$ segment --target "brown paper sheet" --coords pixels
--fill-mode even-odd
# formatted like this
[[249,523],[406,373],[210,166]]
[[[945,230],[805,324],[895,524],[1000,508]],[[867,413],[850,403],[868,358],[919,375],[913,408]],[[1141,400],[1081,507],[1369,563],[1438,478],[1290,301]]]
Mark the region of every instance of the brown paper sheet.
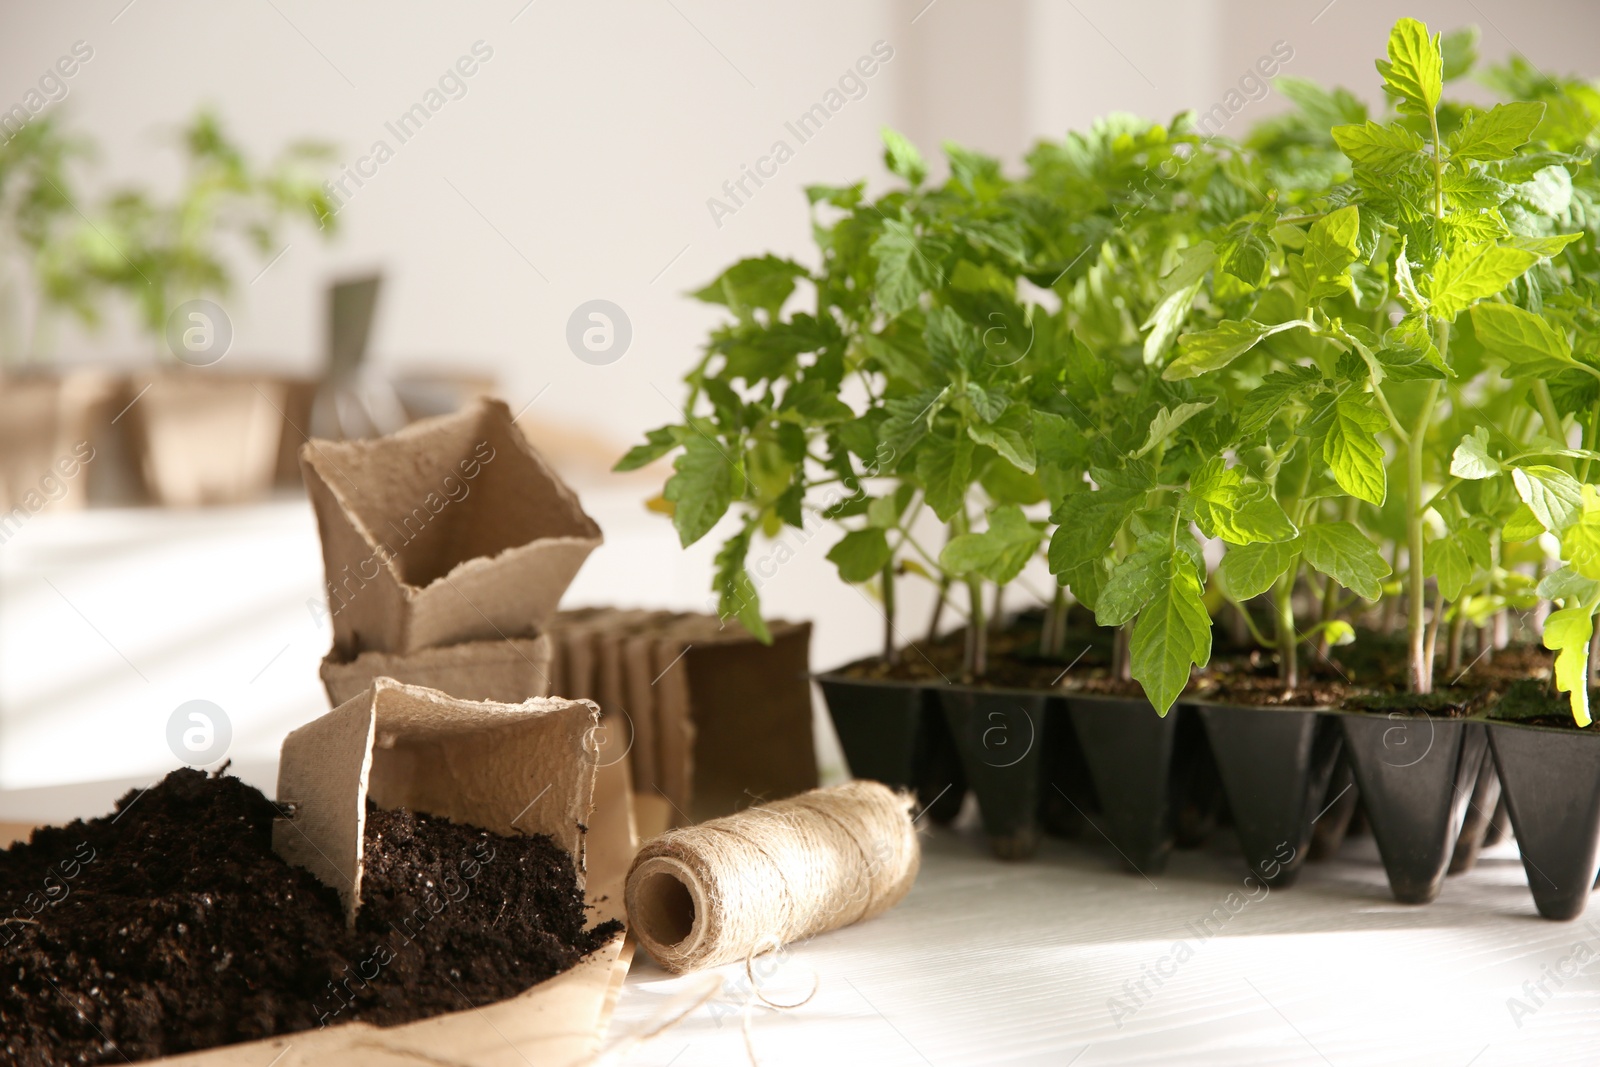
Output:
[[373,1067],[529,1067],[574,1067],[592,1062],[616,998],[611,990],[625,977],[624,939],[620,936],[570,969],[508,1000],[390,1028],[352,1023],[146,1062],[171,1067]]

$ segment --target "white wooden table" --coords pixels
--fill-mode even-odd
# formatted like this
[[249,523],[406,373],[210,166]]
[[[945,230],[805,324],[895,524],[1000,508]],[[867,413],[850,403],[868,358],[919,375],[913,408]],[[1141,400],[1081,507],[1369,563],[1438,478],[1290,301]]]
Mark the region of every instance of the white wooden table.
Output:
[[[1169,873],[1150,882],[1118,871],[1109,847],[1051,842],[1027,865],[995,862],[970,830],[929,832],[923,874],[908,900],[886,917],[797,946],[762,986],[773,1001],[801,999],[817,979],[816,998],[794,1011],[752,1010],[750,1035],[761,1065],[1147,1064],[1439,1064],[1445,1067],[1600,1063],[1600,918],[1561,925],[1537,920],[1513,846],[1502,845],[1425,909],[1391,902],[1368,838],[1335,864],[1309,868],[1300,885],[1248,904],[1203,943],[1188,930],[1242,887],[1243,864],[1224,848],[1176,855]],[[315,667],[330,637],[305,603],[319,594],[320,558],[309,507],[300,499],[191,513],[149,510],[38,517],[0,551],[0,823],[50,821],[105,812],[116,796],[175,765],[164,736],[167,717],[185,699],[212,699],[232,717],[235,771],[270,792],[280,737],[326,709]],[[740,967],[675,980],[641,958],[624,990],[609,1038],[617,1063],[682,1066],[746,1063]],[[608,537],[573,587],[572,601],[700,609],[714,538],[682,553],[664,522],[643,512],[637,491],[595,489],[583,495]],[[822,537],[803,545],[763,591],[778,612],[821,619],[813,661],[827,666],[866,650],[880,625],[870,604],[832,578]],[[631,1045],[716,985],[716,997],[646,1044]],[[825,764],[838,766],[828,729],[818,728]],[[1127,985],[1144,979],[1147,992],[1129,1012]],[[1192,958],[1172,960],[1178,940],[1189,941]],[[1570,974],[1559,987],[1548,975],[1565,962]],[[1514,1019],[1511,997],[1529,1009]],[[1147,969],[1167,972],[1157,988]]]
[[[1419,909],[1391,901],[1371,837],[1351,840],[1335,862],[1308,866],[1296,887],[1265,893],[1244,887],[1245,865],[1225,840],[1200,852],[1176,853],[1167,873],[1150,881],[1119,871],[1109,845],[1047,841],[1034,862],[1008,865],[988,858],[975,828],[928,832],[921,878],[901,907],[876,920],[795,946],[760,985],[767,998],[786,1004],[818,989],[812,1001],[794,1010],[751,1009],[751,1041],[761,1064],[965,1065],[1317,1065],[1399,1064],[1450,1067],[1600,1063],[1600,901],[1589,918],[1563,924],[1537,919],[1513,843],[1485,852],[1476,871],[1449,879],[1439,902]],[[629,1064],[682,1066],[747,1064],[742,1027],[749,986],[742,964],[675,979],[642,957],[634,965],[610,1033],[613,1045],[655,1028],[720,979],[722,993],[669,1030],[618,1058]],[[1257,897],[1229,917],[1200,926],[1234,892]],[[1550,995],[1540,1003],[1522,985],[1542,981]],[[1548,975],[1563,967],[1572,974],[1559,986]],[[1513,1016],[1510,997],[1531,1009]]]

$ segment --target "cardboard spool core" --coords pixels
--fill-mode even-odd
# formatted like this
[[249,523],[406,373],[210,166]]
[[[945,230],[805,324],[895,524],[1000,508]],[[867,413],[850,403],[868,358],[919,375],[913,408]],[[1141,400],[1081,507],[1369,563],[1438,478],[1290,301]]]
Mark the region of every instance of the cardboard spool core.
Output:
[[706,935],[706,923],[702,920],[710,911],[704,888],[688,866],[673,857],[658,856],[650,858],[639,865],[628,883],[628,911],[637,937],[660,959],[659,948],[677,954],[693,952]]

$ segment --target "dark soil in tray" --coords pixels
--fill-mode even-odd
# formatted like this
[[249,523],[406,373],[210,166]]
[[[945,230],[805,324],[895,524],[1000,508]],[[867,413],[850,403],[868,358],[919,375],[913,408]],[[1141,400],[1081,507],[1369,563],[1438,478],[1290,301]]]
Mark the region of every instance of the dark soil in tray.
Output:
[[[1550,682],[1525,680],[1509,686],[1501,698],[1488,712],[1489,719],[1577,731],[1581,730],[1573,720],[1568,694],[1556,692]],[[1590,704],[1593,710],[1600,701],[1600,689],[1591,689]],[[1600,727],[1593,725],[1581,729],[1587,732],[1600,732]]]
[[1303,663],[1301,684],[1293,690],[1286,690],[1273,660],[1259,651],[1242,655],[1214,656],[1207,668],[1195,677],[1185,695],[1221,704],[1265,707],[1326,708],[1339,706],[1351,688],[1339,674],[1335,665],[1317,657],[1318,663]]
[[127,794],[111,816],[36,832],[0,857],[0,1035],[7,1063],[23,1065],[123,1063],[356,1020],[387,1026],[502,1000],[569,968],[621,930],[615,921],[585,930],[586,912],[570,855],[544,835],[509,838],[405,811],[368,808],[362,905],[356,930],[347,930],[339,897],[307,872],[283,862],[270,848],[275,806],[259,792],[238,780],[179,769],[151,790]]
[[1402,691],[1357,693],[1347,696],[1343,706],[1344,710],[1374,715],[1407,714],[1421,714],[1436,718],[1456,719],[1469,717],[1482,709],[1486,696],[1482,689],[1437,689],[1431,694],[1415,694]]
[[[1071,679],[1104,665],[1109,661],[1110,633],[1087,626],[1074,626],[1068,630],[1063,658],[1039,656],[1040,614],[1024,613],[1004,630],[990,634],[988,673],[974,685],[1039,691],[1071,685]],[[858,680],[918,682],[928,684],[963,684],[965,630],[961,629],[942,635],[934,642],[919,641],[901,650],[901,662],[892,666],[875,657],[847,665],[839,673]],[[1143,695],[1136,688],[1133,695]]]
[[[917,642],[901,650],[901,662],[891,666],[875,656],[840,668],[841,675],[860,680],[975,685],[1036,691],[1063,690],[1097,695],[1143,698],[1139,684],[1116,678],[1109,670],[1113,632],[1094,626],[1091,617],[1074,609],[1061,658],[1039,655],[1040,612],[1021,613],[1002,631],[990,634],[988,674],[974,684],[963,679],[964,630],[958,629],[929,642]],[[1238,648],[1220,627],[1214,635],[1214,654],[1208,667],[1198,672],[1184,696],[1220,703],[1264,707],[1339,707],[1346,698],[1359,692],[1403,693],[1408,653],[1404,635],[1361,629],[1354,643],[1330,650],[1326,656],[1304,645],[1300,663],[1301,685],[1287,694],[1278,679],[1276,657],[1268,650]],[[1521,642],[1469,661],[1464,670],[1448,671],[1443,664],[1444,648],[1439,648],[1435,676],[1437,689],[1484,691],[1495,696],[1521,680],[1550,678],[1552,652]],[[1449,714],[1426,704],[1415,706],[1435,714]]]
[[1459,674],[1459,683],[1442,670],[1436,672],[1438,683],[1482,686],[1496,692],[1504,692],[1516,684],[1530,680],[1547,680],[1553,673],[1553,652],[1532,644],[1516,644],[1503,649],[1495,650],[1492,655],[1470,663],[1464,673]]
[[1089,695],[1140,700],[1146,700],[1143,688],[1137,681],[1119,678],[1107,670],[1099,669],[1085,673],[1063,685],[1071,692]]

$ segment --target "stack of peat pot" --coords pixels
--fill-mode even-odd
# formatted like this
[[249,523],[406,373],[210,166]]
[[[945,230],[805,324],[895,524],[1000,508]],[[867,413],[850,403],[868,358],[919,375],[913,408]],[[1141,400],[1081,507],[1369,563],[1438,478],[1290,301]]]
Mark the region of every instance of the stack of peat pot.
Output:
[[760,643],[741,626],[710,615],[589,607],[561,613],[551,622],[551,675],[556,691],[585,693],[601,707],[603,722],[619,724],[628,749],[642,832],[702,821],[739,811],[755,799],[776,800],[817,786],[808,667],[810,624],[770,620],[771,645]]
[[385,676],[466,699],[512,702],[550,694],[550,646],[544,630],[566,588],[603,536],[573,493],[531,448],[502,401],[485,398],[454,414],[424,420],[385,438],[344,442],[312,441],[302,448],[301,461],[321,535],[334,644],[320,671],[332,705],[338,706]]
[[602,710],[605,768],[629,771],[641,830],[656,831],[733,812],[756,798],[772,801],[817,786],[808,677],[809,624],[773,622],[770,646],[710,615],[591,608],[556,615],[557,604],[588,555],[602,542],[601,532],[571,491],[532,448],[502,401],[484,398],[454,414],[427,419],[383,438],[343,442],[311,441],[300,456],[321,533],[334,643],[320,670],[332,706],[338,707],[385,677],[467,700],[515,703],[552,694],[593,700]]

